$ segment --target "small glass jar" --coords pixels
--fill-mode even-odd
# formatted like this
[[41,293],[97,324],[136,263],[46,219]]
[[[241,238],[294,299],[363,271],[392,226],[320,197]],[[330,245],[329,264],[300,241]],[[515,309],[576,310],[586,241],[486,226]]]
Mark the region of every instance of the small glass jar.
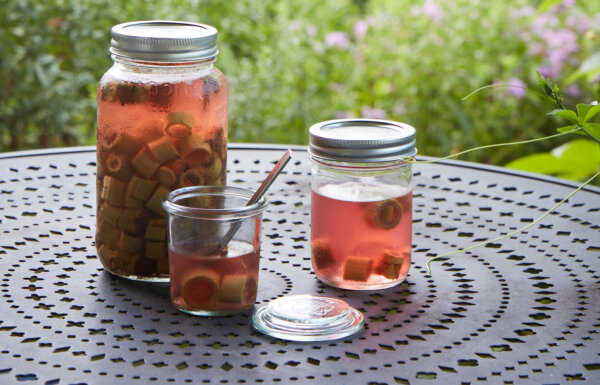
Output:
[[218,53],[216,45],[217,31],[211,26],[193,23],[168,21],[142,21],[116,25],[112,29],[111,54],[114,64],[101,78],[97,92],[97,216],[96,245],[99,259],[109,272],[129,279],[149,281],[169,281],[167,250],[167,214],[160,205],[167,194],[177,188],[196,185],[224,185],[226,176],[228,91],[227,79],[214,65]]
[[247,205],[255,192],[230,186],[194,186],[175,190],[167,195],[163,205],[168,214],[169,237],[170,289],[172,303],[180,310],[194,315],[215,316],[239,313],[252,307],[256,299],[259,275],[262,215],[268,204],[264,197],[254,204]]
[[406,124],[383,120],[346,119],[322,122],[311,127],[309,153],[312,161],[311,194],[311,253],[313,269],[320,280],[332,286],[346,289],[361,290],[381,289],[397,285],[406,278],[410,266],[411,256],[412,220],[412,160],[416,154],[414,128]]

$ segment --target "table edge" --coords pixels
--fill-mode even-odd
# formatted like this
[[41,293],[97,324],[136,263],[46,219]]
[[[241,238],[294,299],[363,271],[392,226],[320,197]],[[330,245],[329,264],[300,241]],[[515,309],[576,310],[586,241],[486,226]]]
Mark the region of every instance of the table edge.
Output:
[[[535,180],[571,188],[576,188],[580,186],[579,182],[572,181],[556,177],[535,173],[511,169],[505,167],[459,160],[438,160],[437,164],[447,165],[464,168],[497,173]],[[36,156],[42,156],[62,154],[66,154],[87,153],[96,151],[96,146],[76,146],[74,147],[47,148],[0,153],[0,160]],[[228,148],[235,150],[258,150],[281,151],[289,148],[295,151],[305,151],[309,148],[304,145],[297,145],[254,143],[229,143]],[[583,191],[600,194],[600,187],[591,185],[588,185],[581,190]],[[440,158],[429,156],[418,156],[418,160],[424,160],[429,161],[438,159]]]

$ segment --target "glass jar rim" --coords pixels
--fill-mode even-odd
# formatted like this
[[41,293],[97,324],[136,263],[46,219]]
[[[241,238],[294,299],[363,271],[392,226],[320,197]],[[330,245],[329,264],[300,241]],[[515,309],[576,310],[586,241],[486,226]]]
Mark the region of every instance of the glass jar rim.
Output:
[[414,160],[415,156],[408,156],[397,159],[373,162],[369,162],[364,160],[358,161],[354,161],[342,159],[335,159],[316,155],[308,151],[309,157],[313,162],[326,167],[327,167],[361,171],[378,170],[383,170],[392,169],[405,166],[412,163],[410,160]]
[[254,191],[248,189],[229,186],[190,186],[177,189],[170,192],[162,202],[162,206],[168,214],[191,218],[196,218],[220,220],[241,219],[256,216],[262,213],[268,205],[267,199],[263,197],[257,202],[253,204],[230,208],[211,208],[193,207],[180,204],[178,202],[184,199],[198,197],[227,196],[241,198],[248,201],[253,197]]

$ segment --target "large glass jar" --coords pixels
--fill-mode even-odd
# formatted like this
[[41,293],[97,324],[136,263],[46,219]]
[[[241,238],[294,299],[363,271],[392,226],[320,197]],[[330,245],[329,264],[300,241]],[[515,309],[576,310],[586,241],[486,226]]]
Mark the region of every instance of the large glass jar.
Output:
[[397,285],[406,278],[411,261],[412,213],[412,160],[416,154],[414,127],[401,123],[379,120],[352,119],[328,121],[314,125],[310,128],[310,144],[309,151],[312,162],[311,192],[311,256],[314,272],[320,280],[332,286],[346,289],[361,290],[381,289]]
[[213,64],[218,53],[216,45],[217,31],[211,26],[185,22],[161,21],[142,21],[117,25],[112,28],[111,54],[114,64],[101,78],[97,93],[97,213],[96,246],[100,261],[109,272],[131,279],[149,281],[168,281],[167,230],[166,214],[161,205],[165,196],[176,188],[195,185],[224,185],[226,174],[228,84],[225,77]]

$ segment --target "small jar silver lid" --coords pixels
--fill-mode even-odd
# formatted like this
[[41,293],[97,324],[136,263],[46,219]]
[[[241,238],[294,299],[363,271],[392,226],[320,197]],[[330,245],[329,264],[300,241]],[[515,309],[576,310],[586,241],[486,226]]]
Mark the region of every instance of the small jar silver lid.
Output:
[[408,124],[385,120],[365,119],[340,119],[322,122],[311,126],[309,130],[309,152],[311,156],[337,161],[370,163],[379,162],[398,161],[416,155],[416,130]]
[[217,31],[213,26],[189,22],[152,20],[150,21],[139,21],[120,24],[113,26],[111,30],[111,45],[110,52],[115,55],[131,59],[160,62],[179,62],[208,60],[217,56],[218,52],[216,44],[217,36]]

